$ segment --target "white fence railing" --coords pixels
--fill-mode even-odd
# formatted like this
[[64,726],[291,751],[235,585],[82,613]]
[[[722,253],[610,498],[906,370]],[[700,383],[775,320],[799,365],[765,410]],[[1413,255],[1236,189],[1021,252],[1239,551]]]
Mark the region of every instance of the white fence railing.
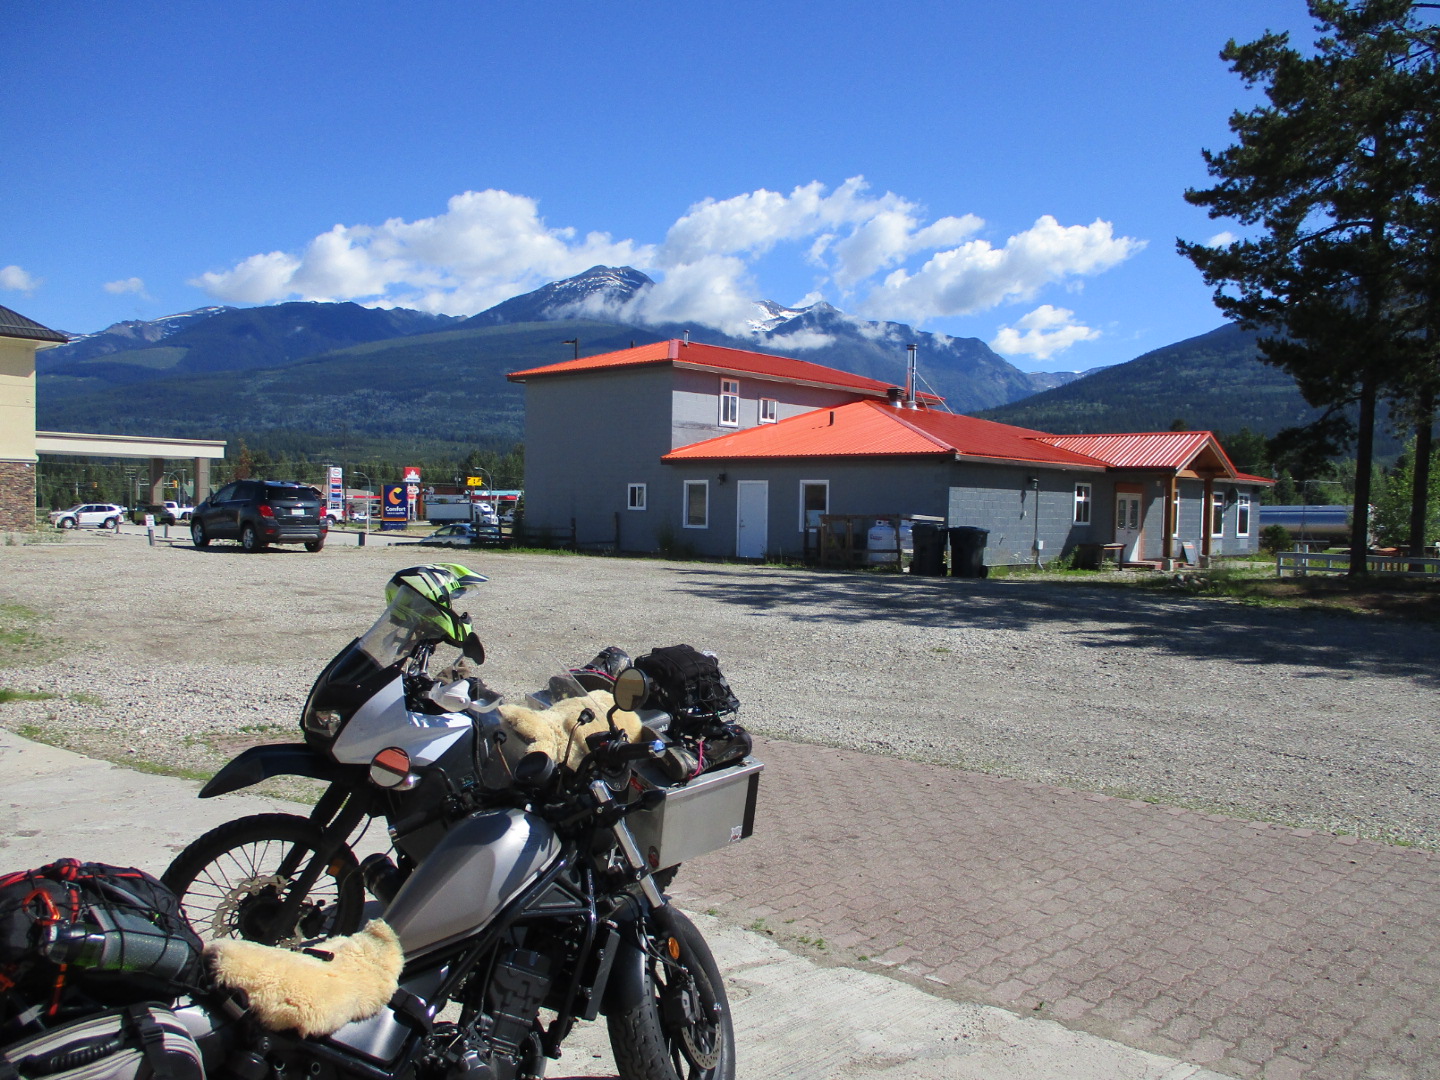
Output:
[[[1301,577],[1311,572],[1328,573],[1346,573],[1350,567],[1350,556],[1349,552],[1327,553],[1315,553],[1303,551],[1277,553],[1276,562],[1277,577],[1282,577],[1288,572]],[[1433,577],[1440,574],[1440,558],[1424,557],[1367,555],[1366,572],[1400,576]]]

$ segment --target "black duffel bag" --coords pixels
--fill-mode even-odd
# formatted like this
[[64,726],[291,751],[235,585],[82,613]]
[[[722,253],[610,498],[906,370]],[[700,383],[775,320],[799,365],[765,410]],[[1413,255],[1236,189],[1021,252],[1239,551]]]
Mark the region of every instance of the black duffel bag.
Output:
[[0,1031],[12,1031],[96,1008],[150,1001],[171,1001],[200,983],[203,944],[188,923],[175,894],[151,875],[137,869],[63,859],[39,868],[0,875]]

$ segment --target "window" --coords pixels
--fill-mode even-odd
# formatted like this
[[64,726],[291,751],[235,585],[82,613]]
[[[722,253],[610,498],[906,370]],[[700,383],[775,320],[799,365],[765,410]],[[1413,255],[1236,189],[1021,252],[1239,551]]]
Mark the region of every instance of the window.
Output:
[[627,505],[629,510],[645,510],[647,502],[647,485],[643,483],[632,483],[628,485]]
[[818,528],[820,524],[819,517],[828,512],[828,481],[820,480],[800,481],[800,505],[801,511],[799,528],[802,532],[807,528]]
[[684,516],[684,528],[708,528],[708,481],[685,481]]
[[1225,503],[1223,494],[1219,492],[1212,492],[1211,499],[1210,530],[1211,535],[1216,537],[1223,536],[1224,528],[1224,509]]
[[759,401],[759,424],[775,423],[778,421],[778,399],[762,398]]
[[1250,531],[1251,496],[1247,494],[1238,494],[1237,499],[1237,515],[1236,536],[1241,537],[1249,537]]
[[739,380],[721,379],[721,386],[719,424],[723,426],[739,426]]
[[1078,524],[1087,524],[1091,523],[1092,485],[1088,484],[1075,484],[1074,522]]

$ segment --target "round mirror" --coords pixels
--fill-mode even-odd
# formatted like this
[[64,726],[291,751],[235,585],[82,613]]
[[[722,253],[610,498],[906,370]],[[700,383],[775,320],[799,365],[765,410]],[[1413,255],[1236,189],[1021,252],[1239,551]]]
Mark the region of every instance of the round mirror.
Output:
[[637,668],[627,667],[616,676],[614,685],[613,694],[616,706],[623,711],[634,711],[643,706],[650,693],[650,685],[648,677]]
[[370,781],[378,786],[389,789],[398,788],[406,790],[414,786],[414,779],[410,773],[410,760],[406,751],[397,747],[388,747],[376,754],[370,765]]

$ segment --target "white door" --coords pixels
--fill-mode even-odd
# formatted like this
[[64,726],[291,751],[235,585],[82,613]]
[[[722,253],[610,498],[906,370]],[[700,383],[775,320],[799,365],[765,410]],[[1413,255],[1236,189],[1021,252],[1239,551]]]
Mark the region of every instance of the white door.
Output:
[[768,526],[768,481],[738,481],[737,488],[737,519],[736,552],[738,558],[764,558],[766,553]]
[[1124,545],[1120,560],[1127,562],[1137,561],[1141,556],[1140,548],[1142,515],[1141,510],[1141,496],[1133,494],[1116,494],[1116,524],[1114,542]]

